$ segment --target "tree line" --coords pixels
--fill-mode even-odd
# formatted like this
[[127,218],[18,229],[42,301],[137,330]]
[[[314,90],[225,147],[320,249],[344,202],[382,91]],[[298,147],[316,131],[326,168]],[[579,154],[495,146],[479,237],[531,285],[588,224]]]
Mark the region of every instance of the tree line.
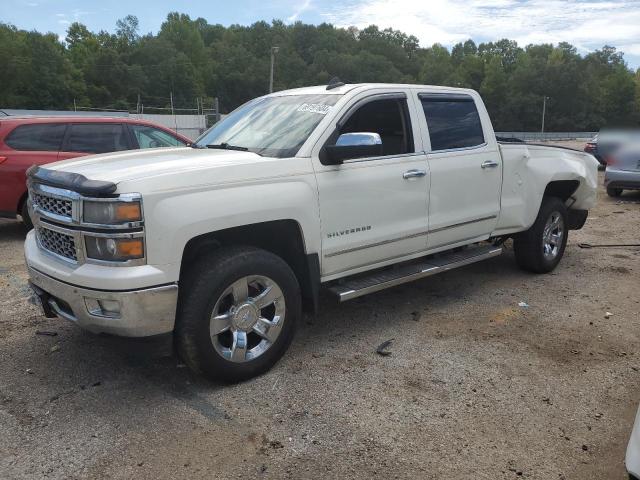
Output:
[[335,27],[329,24],[311,25],[302,23],[286,24],[282,21],[258,22],[250,26],[209,24],[204,18],[192,19],[186,14],[170,13],[157,34],[140,35],[137,18],[131,15],[117,21],[115,33],[90,31],[81,23],[72,23],[63,42],[55,34],[21,30],[12,25],[0,23],[0,94],[0,108],[67,109],[87,107],[134,110],[140,98],[144,104],[169,107],[171,91],[175,106],[195,106],[197,97],[209,105],[218,96],[222,112],[229,111],[251,98],[264,94],[268,90],[271,46],[279,46],[275,64],[275,90],[327,83],[334,76],[351,83],[370,82],[414,83],[466,87],[478,90],[484,98],[496,129],[506,131],[534,131],[540,129],[543,98],[547,97],[546,131],[594,131],[606,126],[636,126],[640,124],[640,69],[634,72],[624,61],[623,54],[609,45],[583,56],[569,43],[519,46],[515,41],[506,39],[477,44],[471,39],[453,46],[450,50],[439,44],[421,48],[416,37],[391,29],[381,29],[373,25],[363,29]]

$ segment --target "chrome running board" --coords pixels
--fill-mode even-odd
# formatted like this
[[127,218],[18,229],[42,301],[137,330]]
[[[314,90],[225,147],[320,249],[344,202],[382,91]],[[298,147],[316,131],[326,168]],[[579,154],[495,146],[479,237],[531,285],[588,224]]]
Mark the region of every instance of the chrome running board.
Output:
[[417,262],[407,263],[357,275],[331,284],[327,289],[338,297],[340,303],[349,300],[371,293],[433,275],[457,268],[473,263],[500,255],[503,250],[501,246],[471,246],[461,251],[440,253],[427,259],[421,259]]

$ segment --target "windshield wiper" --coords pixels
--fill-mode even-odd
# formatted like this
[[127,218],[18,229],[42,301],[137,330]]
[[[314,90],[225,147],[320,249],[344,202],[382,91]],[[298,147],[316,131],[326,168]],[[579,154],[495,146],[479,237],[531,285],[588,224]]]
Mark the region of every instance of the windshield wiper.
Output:
[[230,145],[230,144],[223,142],[224,143],[216,144],[210,144],[206,145],[207,148],[216,149],[234,150],[241,151],[248,151],[248,148],[246,147]]

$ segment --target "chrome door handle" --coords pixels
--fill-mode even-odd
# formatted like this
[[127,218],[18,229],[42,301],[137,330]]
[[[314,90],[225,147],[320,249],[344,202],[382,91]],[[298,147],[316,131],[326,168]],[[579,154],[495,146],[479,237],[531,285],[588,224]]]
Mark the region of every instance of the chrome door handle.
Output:
[[485,169],[486,168],[494,168],[500,165],[499,164],[499,163],[495,161],[491,160],[486,160],[481,164],[481,168]]
[[423,170],[411,169],[413,170],[409,170],[404,173],[403,174],[403,178],[406,179],[414,178],[418,177],[422,177],[426,176],[426,172],[427,171]]

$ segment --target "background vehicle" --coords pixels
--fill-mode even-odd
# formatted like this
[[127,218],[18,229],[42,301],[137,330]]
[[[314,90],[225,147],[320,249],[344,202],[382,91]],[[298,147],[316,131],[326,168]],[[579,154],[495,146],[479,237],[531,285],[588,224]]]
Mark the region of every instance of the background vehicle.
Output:
[[598,148],[598,133],[593,138],[585,144],[584,151],[594,156],[600,164],[602,168],[606,167],[606,161],[603,156],[599,153]]
[[321,285],[343,301],[499,255],[502,242],[512,236],[518,265],[531,272],[551,272],[562,258],[569,229],[580,229],[596,199],[597,161],[585,152],[521,143],[498,144],[482,100],[476,91],[432,86],[338,83],[281,92],[254,99],[236,110],[195,141],[194,148],[108,154],[29,170],[31,206],[36,228],[26,236],[25,255],[32,284],[48,315],[66,318],[89,330],[129,336],[173,333],[179,354],[194,370],[223,381],[239,381],[264,372],[282,356],[290,342],[303,309],[316,310]]
[[604,184],[607,190],[608,195],[614,197],[620,196],[624,190],[640,190],[640,132],[637,137],[629,141],[620,147],[608,157],[608,161],[605,174]]
[[21,215],[27,227],[31,226],[25,201],[27,195],[25,171],[32,165],[42,165],[60,160],[86,155],[134,149],[145,148],[185,146],[190,143],[189,139],[166,128],[149,122],[125,118],[89,117],[23,117],[5,116],[0,122],[0,216],[11,218]]
[[602,130],[590,141],[585,144],[584,151],[593,155],[598,161],[602,167],[606,167],[611,158],[619,148],[624,147],[634,142],[637,144],[638,136],[638,131],[631,129],[619,129],[609,128]]

